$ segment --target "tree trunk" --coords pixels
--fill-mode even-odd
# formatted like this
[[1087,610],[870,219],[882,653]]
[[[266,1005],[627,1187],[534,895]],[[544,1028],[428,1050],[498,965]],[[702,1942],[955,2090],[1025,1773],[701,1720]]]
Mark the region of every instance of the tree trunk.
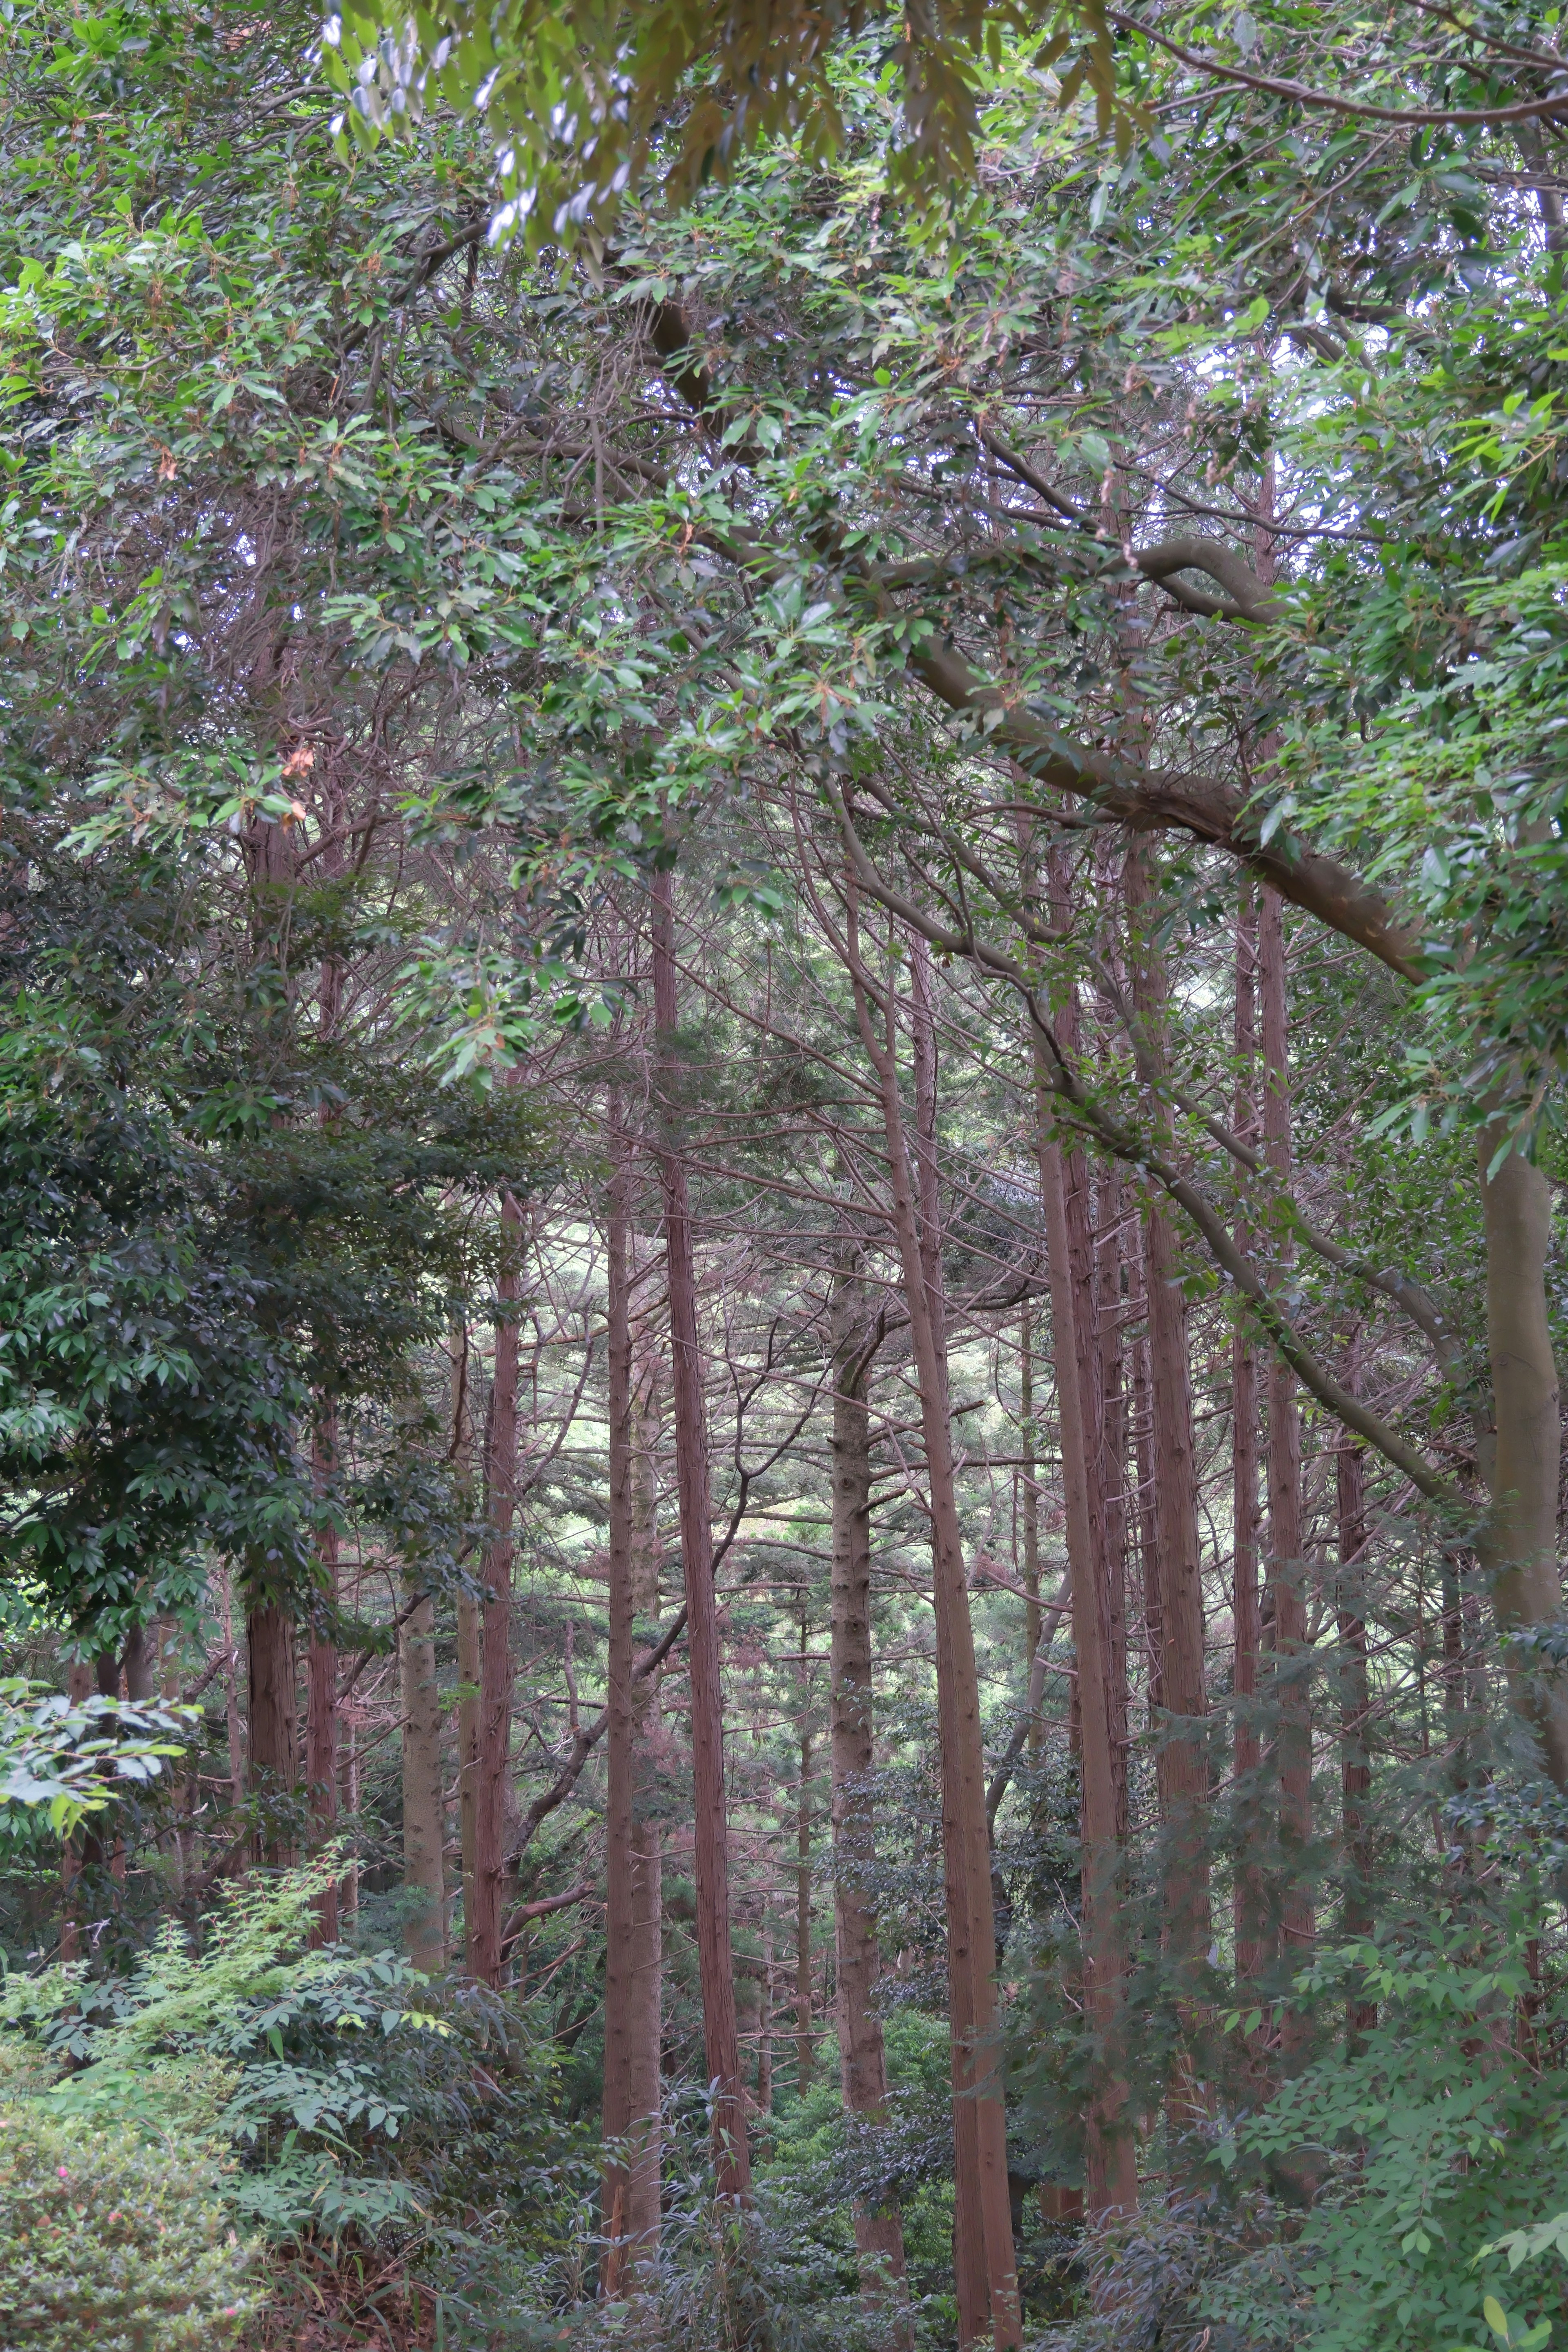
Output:
[[[842,2092],[847,2112],[873,2124],[886,2119],[888,2090],[882,2028],[875,2000],[879,1969],[877,1912],[869,1884],[875,1863],[874,1817],[868,1782],[874,1761],[870,1570],[871,1454],[867,1384],[870,1342],[860,1285],[849,1265],[836,1273],[833,1288],[832,1566],[830,1659],[831,1808]],[[896,2204],[879,2210],[857,2200],[854,2223],[863,2293],[870,2299],[906,2275],[901,2216]]]
[[751,2177],[740,2063],[731,1949],[720,1643],[713,1568],[706,1430],[694,1259],[685,1164],[680,1152],[676,1030],[678,1014],[671,873],[667,868],[653,883],[652,945],[661,1122],[658,1157],[664,1199],[678,1483],[687,1611],[694,1805],[694,1870],[706,2066],[714,2098],[712,2123],[717,2185],[721,2199],[750,2202]]
[[[1187,2049],[1172,2079],[1172,2124],[1179,2135],[1205,2107],[1194,2070],[1196,2003],[1211,1936],[1204,1825],[1208,1801],[1204,1608],[1186,1307],[1175,1234],[1167,1214],[1152,1200],[1143,1218],[1152,1419],[1153,1553],[1144,1570],[1157,1588],[1162,1719],[1156,1780],[1168,1844],[1163,1898],[1166,1950],[1173,1967],[1185,2021]],[[1152,894],[1143,852],[1134,845],[1128,852],[1124,869],[1140,1075],[1158,1103],[1168,1082],[1168,985],[1163,960],[1148,926]]]
[[295,1857],[288,1820],[297,1769],[297,1706],[294,1633],[290,1619],[277,1601],[253,1601],[247,1612],[249,1793],[258,1809],[255,1854],[258,1864],[288,1866]]
[[[1271,1350],[1268,1371],[1268,1575],[1273,1601],[1273,1630],[1283,1883],[1279,1905],[1284,1961],[1290,1974],[1309,1964],[1314,1932],[1314,1905],[1308,1867],[1311,1831],[1311,1735],[1301,1476],[1301,1432],[1294,1374],[1277,1350]],[[1259,907],[1259,963],[1264,1071],[1264,1139],[1266,1156],[1283,1191],[1292,1173],[1285,937],[1281,899],[1270,889],[1264,890]],[[1281,2036],[1288,2050],[1296,2047],[1302,2028],[1299,2011],[1287,2010]],[[1277,1269],[1288,1265],[1291,1253],[1287,1243],[1277,1255]]]
[[1076,1324],[1081,1310],[1074,1292],[1063,1154],[1049,1134],[1053,1099],[1039,1040],[1036,1040],[1037,1136],[1051,1295],[1055,1375],[1061,1447],[1077,1683],[1080,1780],[1081,1899],[1085,2018],[1101,2053],[1085,2118],[1087,2213],[1095,2220],[1137,2210],[1136,2154],[1127,2118],[1128,2090],[1118,2064],[1125,1962],[1119,1917],[1118,1779],[1112,1745],[1111,1631],[1090,1510],[1090,1471]]
[[[322,1524],[317,1530],[316,1546],[322,1593],[312,1622],[307,1657],[306,1779],[314,1841],[326,1843],[334,1832],[338,1816],[338,1654],[323,1614],[338,1605],[339,1542],[336,1526]],[[337,1426],[335,1412],[323,1401],[318,1414],[313,1446],[315,1479],[319,1493],[331,1478],[336,1465]],[[334,1944],[340,1932],[338,1884],[334,1879],[316,1898],[316,1926],[311,1941]]]
[[[923,934],[910,936],[911,1025],[916,1105],[914,1173],[903,1274],[921,1303],[910,1297],[911,1331],[931,1490],[940,1736],[942,1749],[951,2020],[954,2041],[955,2236],[963,2242],[973,2289],[976,2247],[982,2255],[985,2302],[975,2305],[977,2334],[988,2316],[997,2347],[1022,2340],[1006,2162],[1005,2107],[985,2045],[994,2022],[995,1923],[977,1674],[953,1473],[937,1143],[937,1055],[931,953]],[[882,1088],[889,1160],[909,1171],[898,1091],[892,996]]]
[[[1345,1942],[1369,1937],[1374,1929],[1371,1904],[1371,1771],[1367,1738],[1370,1702],[1368,1655],[1362,1598],[1368,1533],[1365,1515],[1363,1453],[1345,1433],[1336,1452],[1336,1496],[1338,1510],[1339,1570],[1336,1607],[1339,1643],[1342,1900],[1340,1930]],[[1353,2000],[1347,2005],[1347,2035],[1352,2045],[1376,2023],[1376,2005]],[[1353,1360],[1349,1384],[1355,1385]]]
[[[475,1871],[481,1675],[480,1605],[471,1593],[459,1590],[456,1601],[458,1679],[457,1767],[458,1829],[465,1947],[468,1945],[475,1904]],[[466,1517],[472,1513],[472,1446],[473,1410],[469,1336],[466,1322],[455,1325],[450,1344],[453,1432],[451,1449],[455,1487]]]
[[415,1966],[431,1975],[439,1972],[446,1961],[445,1843],[440,1697],[435,1656],[433,1601],[427,1595],[415,1606],[400,1630],[400,1656],[403,1717],[403,1832],[405,1887],[418,1905],[409,1915],[406,1930],[409,1956]]
[[513,1686],[510,1650],[510,1599],[519,1453],[518,1402],[519,1342],[517,1309],[521,1297],[521,1213],[510,1191],[501,1202],[503,1264],[499,1281],[493,1379],[486,1444],[486,1492],[488,1535],[480,1567],[485,1593],[482,1612],[479,1751],[476,1788],[473,1907],[468,1924],[468,1966],[470,1975],[498,1990],[502,1985],[506,1829]]
[[639,1784],[645,1780],[652,1678],[635,1676],[637,1619],[658,1607],[647,1436],[639,1416],[631,1323],[630,1146],[618,1101],[612,1101],[610,1116],[614,1160],[607,1236],[609,1470],[610,1474],[607,1786],[605,1821],[606,1885],[603,2133],[624,2151],[605,2167],[603,2189],[603,2292],[613,2298],[648,2263],[658,2247],[659,2201],[660,1860],[657,1822],[639,1816]]
[[[1032,1303],[1026,1299],[1020,1312],[1020,1428],[1023,1465],[1019,1479],[1023,1580],[1026,1595],[1025,1631],[1025,1666],[1026,1682],[1033,1675],[1042,1633],[1039,1570],[1039,1496],[1033,1380],[1034,1363],[1034,1325]],[[1044,1723],[1037,1707],[1033,1712],[1026,1738],[1031,1767],[1037,1767],[1044,1742]]]
[[[1005,2109],[985,2044],[993,2030],[994,1938],[978,1690],[961,1534],[955,1500],[946,1372],[939,1223],[934,1213],[935,1171],[931,1135],[922,1136],[921,1179],[931,1205],[924,1219],[918,1213],[899,1089],[894,1000],[887,992],[882,1042],[873,1027],[852,901],[848,949],[858,1027],[879,1085],[890,1180],[892,1219],[903,1277],[921,1408],[931,1520],[955,2165],[954,2263],[961,2346],[968,2346],[990,2325],[997,2347],[1017,2345],[1021,2335],[1006,2169]],[[933,1055],[927,991],[917,961],[916,1053]],[[916,1085],[934,1096],[930,1067]]]
[[[1562,1439],[1559,1384],[1546,1307],[1546,1268],[1552,1214],[1551,1189],[1543,1171],[1511,1150],[1489,1176],[1490,1160],[1506,1141],[1506,1128],[1494,1122],[1479,1136],[1479,1170],[1487,1247],[1486,1307],[1495,1423],[1490,1466],[1491,1512],[1482,1548],[1483,1566],[1489,1571],[1499,1631],[1556,1622],[1562,1616],[1562,1586],[1557,1554],[1557,1517]],[[1559,1788],[1568,1787],[1568,1684],[1561,1669],[1545,1671],[1515,1654],[1509,1666],[1517,1706],[1536,1732],[1545,1769]]]
[[[642,2266],[656,2263],[660,2242],[661,2203],[662,1864],[663,1831],[656,1785],[659,1726],[658,1675],[642,1675],[634,1680],[631,1919],[632,2030],[629,2037],[630,2168],[626,2210],[628,2234]],[[659,1425],[658,1349],[648,1326],[650,1304],[645,1299],[632,1339],[632,1591],[634,1623],[652,1631],[658,1620],[660,1570],[657,1512],[657,1471]],[[646,1280],[651,1268],[639,1265],[633,1235],[633,1279]]]
[[[803,2102],[814,2079],[816,2056],[812,1987],[812,1816],[810,1785],[813,1744],[809,1728],[803,1722],[800,1733],[796,1817],[795,1997],[795,2037],[797,2092]],[[801,1683],[805,1700],[807,1624],[804,1618],[801,1626]]]
[[[1236,1711],[1233,1755],[1238,1816],[1233,1914],[1237,2000],[1247,2001],[1261,1982],[1269,1957],[1263,1885],[1253,1857],[1261,1846],[1263,1827],[1258,1794],[1263,1754],[1256,1718],[1261,1651],[1259,1592],[1258,1405],[1257,1362],[1248,1323],[1238,1312],[1232,1335],[1233,1685]],[[1256,1100],[1258,917],[1251,879],[1243,877],[1238,904],[1236,972],[1235,1044],[1238,1069],[1235,1121],[1237,1134],[1250,1145],[1259,1139]],[[1246,1244],[1245,1228],[1238,1223],[1237,1240]]]
[[[82,1864],[82,1848],[79,1833],[64,1843],[61,1861],[62,1903],[59,1957],[62,1963],[73,1963],[81,1957],[80,1934],[76,1888]],[[91,1693],[95,1685],[92,1668],[86,1661],[72,1661],[67,1667],[67,1698],[71,1706],[80,1706]]]

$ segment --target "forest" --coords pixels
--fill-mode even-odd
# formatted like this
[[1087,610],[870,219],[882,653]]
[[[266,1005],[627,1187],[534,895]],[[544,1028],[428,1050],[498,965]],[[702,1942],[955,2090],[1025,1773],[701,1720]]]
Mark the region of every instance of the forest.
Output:
[[1558,1360],[1568,1319],[1568,50],[1545,0],[5,0],[0,48],[0,2352],[1541,2352],[1568,2324],[1568,1647]]

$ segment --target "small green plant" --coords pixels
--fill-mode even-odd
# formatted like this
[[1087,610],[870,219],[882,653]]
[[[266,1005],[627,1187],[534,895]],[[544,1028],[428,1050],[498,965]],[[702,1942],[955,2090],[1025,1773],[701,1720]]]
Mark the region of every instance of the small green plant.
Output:
[[127,2127],[55,2120],[36,2100],[0,2109],[0,2352],[216,2352],[234,2342],[254,2303],[247,2284],[252,2250],[239,2239],[223,2205],[216,2169],[190,2141],[172,2139],[160,2146]]

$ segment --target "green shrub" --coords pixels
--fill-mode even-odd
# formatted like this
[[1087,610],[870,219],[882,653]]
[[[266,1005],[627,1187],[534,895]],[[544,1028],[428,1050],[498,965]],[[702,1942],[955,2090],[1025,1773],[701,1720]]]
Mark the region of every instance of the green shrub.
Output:
[[251,2305],[245,2282],[249,2259],[219,2204],[216,2172],[198,2148],[176,2139],[157,2147],[121,2127],[61,2125],[27,2100],[0,2110],[0,2352],[213,2352],[233,2342]]

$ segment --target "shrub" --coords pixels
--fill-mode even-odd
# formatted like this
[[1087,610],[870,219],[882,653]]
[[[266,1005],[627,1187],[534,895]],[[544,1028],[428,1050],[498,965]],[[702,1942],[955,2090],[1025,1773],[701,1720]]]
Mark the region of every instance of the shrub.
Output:
[[239,2243],[218,2200],[216,2173],[195,2147],[174,2141],[155,2147],[121,2127],[60,2124],[27,2100],[0,2110],[0,2352],[203,2352],[232,2344],[251,2305],[245,2285],[249,2251]]

